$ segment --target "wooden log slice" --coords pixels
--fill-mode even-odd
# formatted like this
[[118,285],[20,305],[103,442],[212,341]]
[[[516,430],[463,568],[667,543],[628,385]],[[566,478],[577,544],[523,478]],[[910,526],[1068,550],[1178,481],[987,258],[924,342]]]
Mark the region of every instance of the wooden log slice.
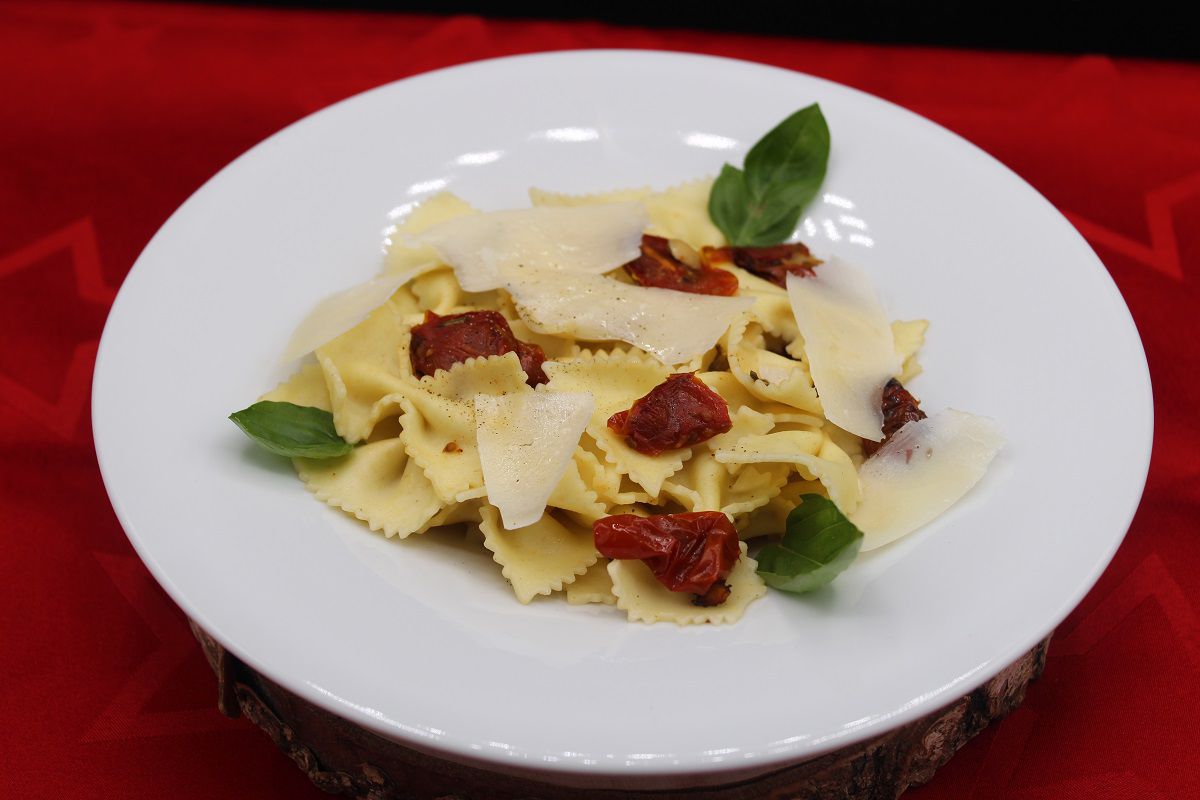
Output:
[[1022,702],[1027,686],[1043,672],[1049,637],[980,688],[925,717],[867,741],[745,781],[725,786],[674,791],[580,790],[471,767],[421,753],[318,708],[245,666],[192,622],[192,629],[218,679],[218,708],[230,717],[245,716],[265,731],[277,745],[323,791],[366,800],[647,800],[760,800],[893,800],[910,787],[928,782],[942,764],[988,724],[1007,715]]

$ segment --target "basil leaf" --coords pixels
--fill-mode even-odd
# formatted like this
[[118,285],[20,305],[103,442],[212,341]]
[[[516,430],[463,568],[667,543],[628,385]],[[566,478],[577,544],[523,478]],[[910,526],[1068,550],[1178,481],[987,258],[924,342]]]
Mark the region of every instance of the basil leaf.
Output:
[[750,217],[748,212],[751,202],[743,171],[725,163],[710,192],[708,211],[710,217],[730,242],[740,241],[746,235],[744,230]]
[[748,152],[744,162],[744,171],[727,164],[714,184],[709,198],[709,215],[731,244],[740,247],[770,246],[786,241],[794,231],[804,207],[816,194],[825,176],[830,148],[830,133],[818,104],[813,104],[794,113],[761,138]]
[[821,495],[807,494],[801,497],[801,504],[791,511],[786,522],[786,531],[781,542],[769,544],[762,549],[757,557],[759,573],[768,585],[786,591],[799,593],[811,591],[829,583],[855,560],[863,541],[863,533],[841,513],[834,503]]
[[331,413],[323,410],[285,402],[261,401],[228,417],[255,442],[269,451],[286,457],[329,458],[345,455],[354,447],[337,434]]
[[805,204],[815,195],[825,175],[830,147],[830,134],[819,105],[813,104],[794,113],[769,132],[752,147],[745,159],[745,171],[750,192],[757,199],[773,195],[790,203]]

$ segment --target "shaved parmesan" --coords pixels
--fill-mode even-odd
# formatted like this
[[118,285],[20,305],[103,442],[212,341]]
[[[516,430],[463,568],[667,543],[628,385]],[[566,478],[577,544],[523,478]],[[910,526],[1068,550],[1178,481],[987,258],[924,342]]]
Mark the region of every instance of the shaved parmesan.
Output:
[[505,285],[512,270],[523,269],[590,274],[607,272],[638,257],[642,233],[649,221],[644,205],[636,201],[571,208],[537,208],[494,212],[461,217],[435,226],[416,237],[415,241],[431,245],[454,270],[462,289],[474,292],[496,289]]
[[385,274],[324,299],[307,315],[294,332],[281,359],[281,363],[288,363],[304,356],[358,325],[373,311],[383,305],[402,285],[439,265],[431,261],[394,274]]
[[498,396],[479,394],[474,399],[478,448],[488,499],[500,512],[505,530],[513,530],[531,525],[542,517],[548,500],[563,477],[583,431],[593,412],[594,401],[590,393],[523,392]]
[[[388,248],[384,271],[388,273],[399,273],[424,262],[439,259],[436,252],[431,246],[407,247],[402,243],[437,225],[452,219],[481,212],[450,192],[443,191],[420,202],[386,238]],[[404,207],[400,207],[392,212],[402,211]]]
[[827,419],[843,429],[869,440],[879,441],[883,438],[881,400],[882,390],[888,379],[900,372],[901,358],[896,351],[890,324],[866,274],[841,259],[834,258],[817,269],[815,276],[805,278],[790,273],[787,279],[788,296],[803,340],[812,378]]
[[508,286],[523,320],[536,332],[573,336],[585,340],[621,340],[651,353],[666,365],[680,364],[710,350],[734,320],[753,305],[754,298],[713,296],[625,284],[603,276],[574,273],[553,276],[527,271]]
[[859,506],[849,517],[865,534],[862,550],[870,550],[892,542],[932,520],[951,506],[978,482],[1003,444],[1003,438],[996,424],[990,419],[951,409],[947,409],[928,418],[908,423],[862,465],[859,474],[862,496]]
[[711,349],[737,315],[753,306],[753,298],[709,296],[635,286],[605,278],[602,274],[639,257],[642,232],[650,220],[643,205],[635,201],[575,207],[551,207],[504,211],[462,217],[440,224],[416,237],[416,241],[432,245],[450,266],[465,291],[482,291],[505,287],[512,295],[524,322],[537,333],[573,336],[585,340],[622,340],[652,353],[667,365],[680,364]]

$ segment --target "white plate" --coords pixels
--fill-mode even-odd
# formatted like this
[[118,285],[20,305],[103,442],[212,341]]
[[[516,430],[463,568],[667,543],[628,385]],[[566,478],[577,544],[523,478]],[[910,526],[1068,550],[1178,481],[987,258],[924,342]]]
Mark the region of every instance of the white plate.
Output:
[[[185,612],[247,663],[308,700],[380,733],[442,755],[560,782],[638,786],[713,783],[762,772],[869,737],[931,711],[981,684],[1051,631],[1094,582],[1121,540],[1141,495],[1151,443],[1151,393],[1143,351],[1126,307],[1099,260],[1064,218],[1026,183],[977,148],[922,118],[861,92],[796,73],[738,61],[656,52],[591,51],[518,57],[467,65],[391,84],[339,103],[271,137],[223,170],[184,204],[148,245],[122,287],[104,333],[95,375],[94,438],[112,503],[139,554]],[[294,326],[319,298],[374,274],[389,219],[444,186],[485,209],[525,205],[527,186],[580,191],[649,184],[660,187],[715,172],[791,111],[819,100],[832,130],[833,150],[823,198],[810,208],[808,241],[817,255],[842,254],[872,271],[893,317],[931,319],[924,374],[912,385],[930,411],[950,405],[997,418],[1009,440],[984,481],[949,513],[906,541],[860,559],[830,590],[802,599],[773,591],[732,628],[628,624],[616,610],[550,601],[519,605],[488,558],[438,540],[390,542],[310,498],[285,461],[260,453],[226,420],[281,377],[275,362]]]

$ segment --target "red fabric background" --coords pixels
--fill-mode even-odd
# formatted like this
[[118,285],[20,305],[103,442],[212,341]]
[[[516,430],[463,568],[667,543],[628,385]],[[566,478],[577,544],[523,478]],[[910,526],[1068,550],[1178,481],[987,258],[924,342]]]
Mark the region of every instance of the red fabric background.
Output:
[[[689,50],[767,62],[831,78],[902,104],[966,136],[1011,166],[1054,202],[1089,239],[1124,292],[1145,340],[1156,391],[1156,448],[1145,500],[1117,559],[1055,637],[1046,673],[1017,712],[973,741],[913,798],[1168,798],[1200,796],[1197,721],[1200,699],[1199,425],[1197,293],[1200,288],[1200,65],[1117,59],[872,46],[601,25],[151,5],[14,3],[0,6],[0,219],[0,625],[0,781],[14,797],[318,797],[318,792],[249,722],[224,719],[214,709],[214,682],[179,613],[137,560],[111,511],[95,463],[87,411],[94,351],[116,286],[156,228],[209,175],[263,137],[309,112],[377,84],[458,62],[538,50],[609,46]],[[1104,385],[1122,375],[1096,375],[1099,403]]]

